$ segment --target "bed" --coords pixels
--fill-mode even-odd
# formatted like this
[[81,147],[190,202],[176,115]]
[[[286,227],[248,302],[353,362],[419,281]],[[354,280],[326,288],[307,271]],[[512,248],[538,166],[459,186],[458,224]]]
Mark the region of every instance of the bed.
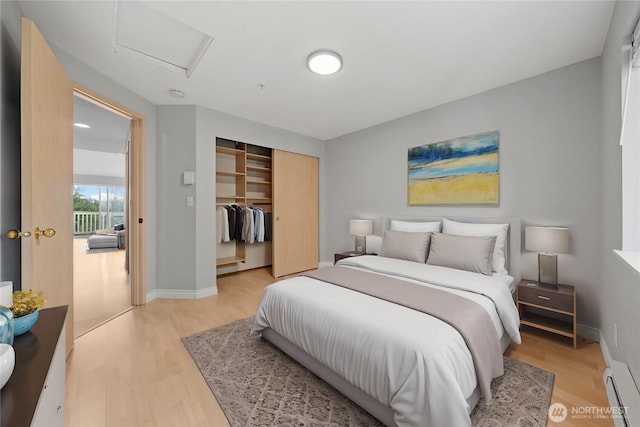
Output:
[[[481,397],[482,373],[472,353],[476,354],[469,342],[469,334],[430,314],[351,289],[349,284],[330,283],[320,276],[316,277],[300,276],[274,283],[266,288],[258,309],[252,335],[261,335],[329,383],[386,425],[415,426],[470,425],[469,415]],[[494,341],[499,348],[497,357],[493,352],[492,360],[502,362],[501,354],[511,341],[520,342],[518,314],[512,296],[513,276],[494,270],[495,237],[482,235],[487,229],[455,228],[425,231],[424,225],[414,225],[419,229],[399,231],[397,225],[384,232],[381,256],[361,256],[340,260],[336,265],[319,271],[340,273],[370,283],[389,280],[386,294],[403,294],[404,285],[420,292],[445,292],[446,296],[478,308],[485,323],[484,332],[492,338],[480,341]],[[506,234],[502,236],[502,257],[506,255],[509,240]],[[468,253],[475,246],[481,247],[483,257]],[[436,221],[422,221],[428,227],[434,227]],[[427,234],[429,239],[422,254],[421,249]],[[485,274],[473,270],[479,263]],[[468,317],[464,311],[453,318]],[[485,383],[484,398],[490,400]],[[439,297],[424,299],[438,302]],[[463,240],[458,234],[468,232]],[[452,249],[456,255],[455,260],[451,256]]]

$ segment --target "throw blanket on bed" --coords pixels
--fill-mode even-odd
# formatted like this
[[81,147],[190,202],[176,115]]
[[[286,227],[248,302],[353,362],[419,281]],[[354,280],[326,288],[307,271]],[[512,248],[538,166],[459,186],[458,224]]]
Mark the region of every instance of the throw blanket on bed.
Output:
[[487,404],[491,401],[490,385],[493,378],[502,376],[504,372],[503,361],[500,344],[490,317],[486,311],[478,304],[465,298],[447,292],[389,277],[338,266],[333,266],[305,273],[303,275],[362,293],[416,310],[433,316],[449,324],[460,332],[472,356],[480,390]]

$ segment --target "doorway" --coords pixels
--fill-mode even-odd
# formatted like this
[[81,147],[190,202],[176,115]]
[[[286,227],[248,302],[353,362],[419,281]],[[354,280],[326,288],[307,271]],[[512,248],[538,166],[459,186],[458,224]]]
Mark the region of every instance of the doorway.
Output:
[[144,172],[145,118],[79,85],[74,84],[74,219],[74,245],[73,249],[75,332],[73,337],[78,337],[138,305],[146,303],[146,271],[144,259]]
[[74,115],[73,143],[73,289],[75,314],[74,319],[74,339],[111,319],[131,309],[131,290],[128,271],[125,220],[127,213],[127,159],[131,122],[130,118],[115,113],[96,103],[75,95],[73,105]]

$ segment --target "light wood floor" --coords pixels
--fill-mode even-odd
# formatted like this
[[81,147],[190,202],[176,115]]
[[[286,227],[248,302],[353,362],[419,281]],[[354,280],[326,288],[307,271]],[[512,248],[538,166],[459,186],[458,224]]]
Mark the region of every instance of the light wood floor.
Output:
[[125,250],[109,249],[96,249],[88,251],[86,247],[87,238],[74,238],[74,251],[73,265],[74,269],[74,332],[76,337],[80,336],[103,322],[131,307],[131,293],[124,265],[125,259]]
[[[200,426],[228,426],[227,421],[204,380],[179,338],[251,315],[255,312],[264,287],[274,281],[269,270],[263,268],[218,278],[219,295],[196,300],[178,300],[158,299],[142,307],[137,307],[77,339],[74,350],[67,361],[67,383],[65,422],[66,427],[136,426],[179,427]],[[563,402],[571,411],[571,406],[602,406],[607,404],[602,377],[605,366],[599,345],[580,342],[576,351],[566,342],[549,335],[528,329],[522,329],[523,345],[512,345],[506,354],[511,357],[553,372],[556,376],[552,402]],[[560,426],[613,426],[612,422],[600,420],[576,420],[569,418]],[[549,420],[549,426],[556,425]]]

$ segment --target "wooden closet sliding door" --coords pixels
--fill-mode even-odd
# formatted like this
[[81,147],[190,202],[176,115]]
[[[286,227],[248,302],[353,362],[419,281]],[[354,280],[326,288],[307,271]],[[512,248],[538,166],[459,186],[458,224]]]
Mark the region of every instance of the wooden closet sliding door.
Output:
[[273,179],[273,277],[280,277],[304,271],[318,268],[319,256],[319,158],[278,150],[273,150]]

